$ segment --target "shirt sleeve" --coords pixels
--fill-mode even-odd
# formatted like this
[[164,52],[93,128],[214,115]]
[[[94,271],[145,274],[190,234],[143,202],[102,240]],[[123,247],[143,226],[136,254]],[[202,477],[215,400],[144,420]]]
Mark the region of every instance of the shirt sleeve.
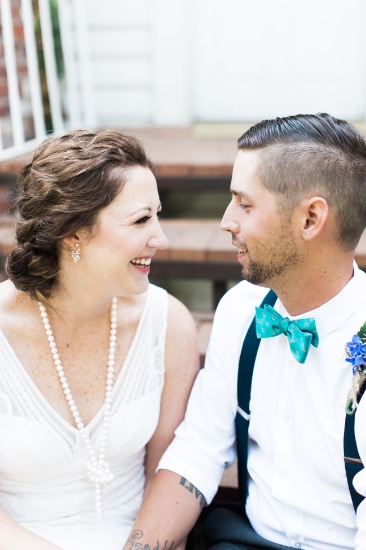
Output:
[[237,381],[238,365],[243,338],[253,315],[254,305],[246,317],[240,304],[242,297],[239,289],[233,292],[229,291],[217,308],[209,345],[207,352],[205,366],[198,375],[191,394],[185,418],[176,431],[176,436],[159,463],[158,469],[166,469],[181,475],[200,490],[209,505],[216,493],[224,470],[234,462],[236,456],[235,439],[235,420],[237,405]]
[[157,469],[167,469],[179,474],[200,490],[209,505],[217,491],[224,469],[233,463],[235,456],[234,440],[235,440],[234,416],[233,405],[229,401],[229,394],[224,377],[219,376],[216,367],[219,360],[216,343],[212,339],[207,357],[206,365],[199,374],[193,387],[185,418],[176,431],[176,437],[163,456]]

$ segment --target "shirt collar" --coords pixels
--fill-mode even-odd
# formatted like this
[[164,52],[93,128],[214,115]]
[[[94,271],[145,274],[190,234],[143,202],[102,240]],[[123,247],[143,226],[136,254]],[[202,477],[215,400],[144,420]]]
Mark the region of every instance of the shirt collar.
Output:
[[278,298],[275,307],[279,314],[292,320],[296,320],[307,317],[315,318],[319,338],[321,338],[329,334],[352,316],[359,307],[362,302],[366,301],[366,274],[359,269],[354,262],[354,272],[352,278],[339,293],[326,303],[315,309],[297,316],[291,316]]

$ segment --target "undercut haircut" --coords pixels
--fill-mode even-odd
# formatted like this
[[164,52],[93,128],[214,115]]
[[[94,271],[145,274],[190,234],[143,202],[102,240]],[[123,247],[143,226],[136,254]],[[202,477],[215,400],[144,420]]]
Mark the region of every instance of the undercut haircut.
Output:
[[238,150],[258,150],[259,154],[258,178],[265,187],[276,195],[278,205],[281,210],[290,211],[303,200],[312,196],[322,196],[334,213],[337,227],[337,241],[348,250],[354,250],[366,226],[366,144],[364,139],[354,126],[345,121],[333,117],[326,113],[320,113],[315,115],[308,114],[265,120],[253,126],[238,139]]

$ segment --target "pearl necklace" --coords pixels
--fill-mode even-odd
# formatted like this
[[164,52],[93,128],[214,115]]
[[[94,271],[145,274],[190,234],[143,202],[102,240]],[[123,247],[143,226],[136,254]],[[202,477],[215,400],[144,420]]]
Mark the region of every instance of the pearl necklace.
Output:
[[97,456],[93,448],[89,437],[81,418],[69,387],[59,355],[45,306],[39,302],[38,303],[49,344],[55,366],[68,404],[76,425],[81,435],[89,458],[86,463],[87,474],[90,481],[94,482],[95,486],[95,500],[98,519],[104,518],[104,510],[102,492],[104,485],[110,483],[114,477],[110,470],[109,463],[105,460],[106,446],[108,437],[111,403],[111,397],[114,373],[117,324],[117,298],[113,297],[111,309],[110,326],[110,336],[107,375],[101,441],[99,456]]

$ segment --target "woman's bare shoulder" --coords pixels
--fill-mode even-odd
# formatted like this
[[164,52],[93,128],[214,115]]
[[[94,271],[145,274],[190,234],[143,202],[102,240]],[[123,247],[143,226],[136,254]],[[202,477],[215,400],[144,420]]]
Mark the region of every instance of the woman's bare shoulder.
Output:
[[14,285],[10,280],[6,280],[0,283],[0,307],[3,312],[7,310],[15,300],[17,292]]
[[185,305],[179,300],[172,295],[168,294],[168,327],[172,328],[176,330],[179,329],[182,331],[186,331],[195,334],[195,324],[191,313]]
[[9,279],[0,283],[0,329],[14,323],[20,323],[26,314],[33,309],[31,303],[32,301],[30,297],[25,293],[16,289],[14,285]]
[[196,328],[192,315],[185,305],[173,296],[168,295],[168,315],[167,338],[166,346],[168,354],[172,360],[169,367],[174,369],[180,366],[184,366],[196,374],[199,366],[198,343]]

